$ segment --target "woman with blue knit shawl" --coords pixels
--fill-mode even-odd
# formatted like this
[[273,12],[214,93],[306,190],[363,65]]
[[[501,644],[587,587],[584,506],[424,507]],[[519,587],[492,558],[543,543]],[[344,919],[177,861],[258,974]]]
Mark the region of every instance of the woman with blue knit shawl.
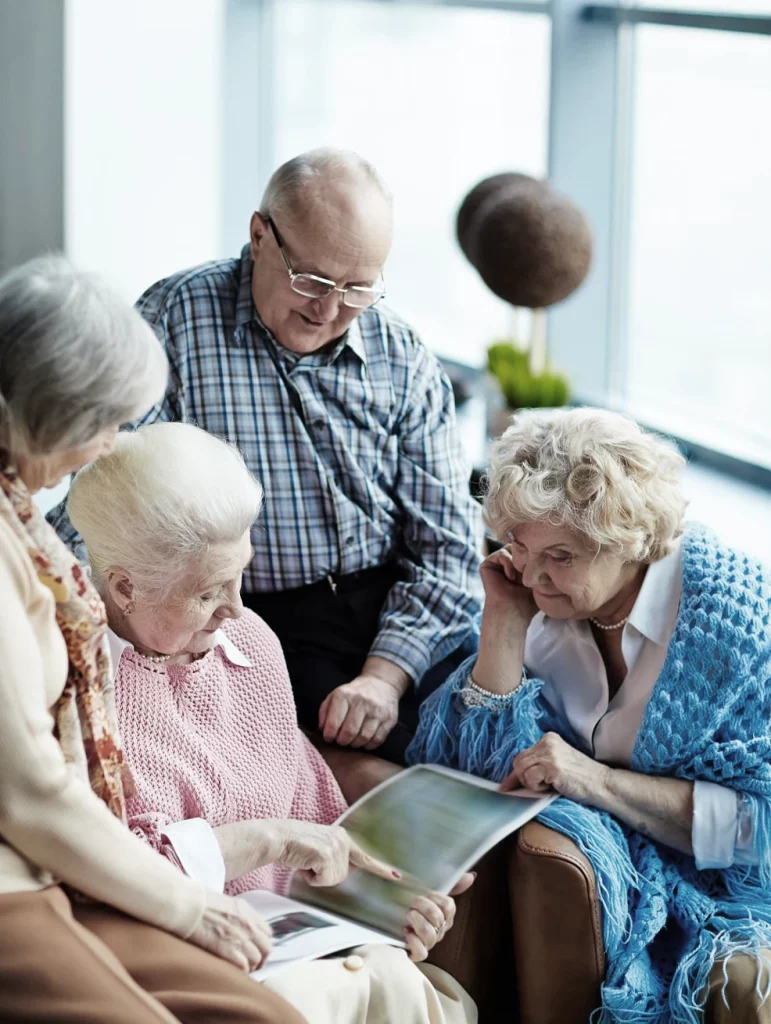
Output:
[[538,819],[574,840],[589,859],[597,876],[608,965],[596,1019],[604,1024],[655,1024],[771,1020],[771,642],[769,577],[759,565],[722,545],[703,528],[683,524],[682,456],[623,416],[599,410],[574,409],[518,416],[494,447],[485,505],[487,524],[506,545],[481,566],[486,594],[478,651],[426,701],[408,759],[448,765],[498,781],[506,791],[521,786],[562,795]]

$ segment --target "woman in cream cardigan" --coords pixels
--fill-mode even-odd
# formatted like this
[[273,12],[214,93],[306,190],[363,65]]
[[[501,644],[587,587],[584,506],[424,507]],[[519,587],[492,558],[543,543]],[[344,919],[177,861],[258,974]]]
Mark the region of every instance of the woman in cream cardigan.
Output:
[[258,966],[271,949],[269,929],[247,904],[204,887],[176,869],[126,828],[126,798],[131,789],[113,718],[104,606],[85,574],[40,515],[31,496],[112,448],[119,425],[142,413],[165,392],[167,364],[153,333],[136,313],[99,284],[56,258],[29,263],[0,280],[0,731],[0,1019],[7,1021],[64,1021],[121,1024],[142,1022],[209,1021],[298,1024],[304,1019],[283,999],[252,981],[244,971]]

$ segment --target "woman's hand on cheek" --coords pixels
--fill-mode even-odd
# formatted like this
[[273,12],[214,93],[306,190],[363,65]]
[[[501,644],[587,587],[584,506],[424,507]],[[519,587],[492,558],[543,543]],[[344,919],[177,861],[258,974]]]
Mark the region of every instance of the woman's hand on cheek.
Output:
[[546,733],[534,746],[523,751],[514,758],[511,772],[501,784],[501,790],[506,792],[522,788],[544,793],[554,791],[577,802],[590,805],[600,803],[608,775],[613,770],[577,750],[555,733]]
[[480,573],[485,591],[485,609],[504,611],[521,619],[524,625],[528,625],[538,610],[531,590],[523,585],[521,575],[516,569],[509,548],[502,548],[485,558],[480,567]]

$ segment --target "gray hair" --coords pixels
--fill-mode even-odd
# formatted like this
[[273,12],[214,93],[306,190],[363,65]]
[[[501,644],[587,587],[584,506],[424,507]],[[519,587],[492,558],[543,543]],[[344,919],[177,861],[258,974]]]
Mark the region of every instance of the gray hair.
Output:
[[494,445],[484,504],[485,520],[501,541],[518,525],[539,521],[570,529],[602,548],[610,550],[626,561],[648,563],[659,560],[671,551],[675,539],[681,534],[686,503],[680,486],[685,460],[672,444],[644,430],[627,416],[599,409],[578,408],[519,414]]
[[89,443],[105,428],[126,423],[145,411],[164,394],[168,374],[165,353],[150,327],[134,309],[93,276],[78,271],[63,257],[44,257],[25,263],[0,279],[0,447],[13,458],[75,448]]
[[348,178],[353,182],[359,181],[373,185],[390,204],[392,198],[389,189],[372,164],[352,151],[323,147],[306,152],[287,161],[274,172],[267,185],[260,206],[260,212],[263,217],[282,216],[295,212],[312,184],[324,177]]
[[192,572],[213,545],[238,541],[259,516],[264,490],[247,468],[238,448],[192,425],[163,422],[119,434],[113,452],[80,470],[72,484],[68,499],[69,519],[85,541],[96,587],[104,596],[110,568],[121,568],[131,576],[140,597],[157,606]]

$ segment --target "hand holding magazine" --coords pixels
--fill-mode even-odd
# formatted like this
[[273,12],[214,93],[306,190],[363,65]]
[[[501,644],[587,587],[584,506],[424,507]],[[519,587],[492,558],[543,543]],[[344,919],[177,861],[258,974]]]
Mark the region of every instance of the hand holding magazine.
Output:
[[296,874],[289,899],[262,890],[243,895],[272,926],[274,949],[266,965],[252,975],[260,980],[298,960],[317,958],[349,947],[375,942],[404,946],[405,915],[416,897],[430,891],[449,893],[466,871],[497,843],[534,817],[556,798],[521,790],[503,794],[495,783],[439,766],[417,765],[391,777],[351,806],[338,821],[364,851],[402,872],[402,881],[390,881],[355,868],[341,885],[325,888],[311,886]]

